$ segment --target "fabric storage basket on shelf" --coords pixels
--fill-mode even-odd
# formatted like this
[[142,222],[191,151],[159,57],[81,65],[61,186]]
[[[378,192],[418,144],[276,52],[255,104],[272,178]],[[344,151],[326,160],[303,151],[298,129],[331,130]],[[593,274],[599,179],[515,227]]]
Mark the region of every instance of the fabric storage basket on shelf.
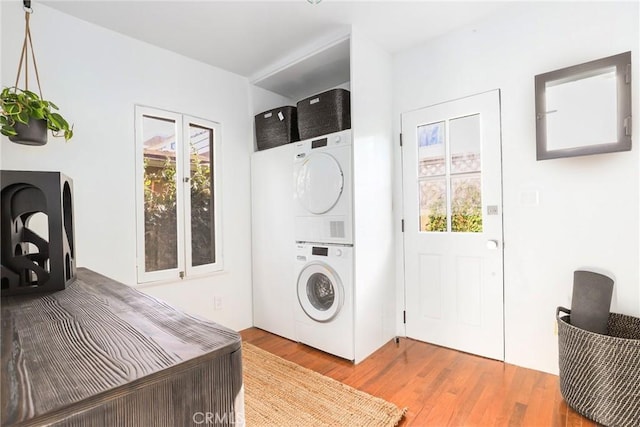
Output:
[[350,107],[350,91],[343,89],[334,89],[303,99],[297,103],[298,113],[298,130],[301,139],[307,139],[351,128]]
[[561,316],[560,311],[570,315],[570,310],[559,306],[556,314],[558,326],[560,388],[563,397],[569,406],[586,417],[606,426],[635,427],[640,426],[640,318],[610,312],[608,323],[608,336],[587,331],[571,325],[569,316]]
[[255,127],[258,150],[262,150],[275,147],[300,140],[297,126],[297,114],[296,107],[290,106],[284,106],[263,112],[255,116]]

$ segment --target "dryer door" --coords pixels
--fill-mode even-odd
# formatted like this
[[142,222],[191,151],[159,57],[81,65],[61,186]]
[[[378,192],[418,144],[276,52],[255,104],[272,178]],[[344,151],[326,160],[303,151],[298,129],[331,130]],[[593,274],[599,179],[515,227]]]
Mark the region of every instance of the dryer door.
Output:
[[297,198],[301,205],[309,212],[313,214],[324,214],[333,208],[338,201],[343,191],[344,185],[344,179],[343,172],[337,160],[329,154],[325,153],[313,153],[301,163],[297,173],[295,185]]
[[297,293],[299,302],[304,312],[312,319],[321,322],[327,322],[336,317],[342,307],[344,299],[344,291],[342,283],[335,272],[327,264],[317,262],[306,265],[298,277]]

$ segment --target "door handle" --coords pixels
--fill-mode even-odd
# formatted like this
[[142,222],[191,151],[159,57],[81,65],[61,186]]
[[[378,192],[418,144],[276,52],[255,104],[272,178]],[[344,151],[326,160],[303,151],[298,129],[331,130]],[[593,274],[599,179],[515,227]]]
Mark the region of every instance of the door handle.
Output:
[[499,242],[496,240],[488,240],[486,243],[486,245],[487,249],[491,250],[495,250],[498,249],[499,245]]

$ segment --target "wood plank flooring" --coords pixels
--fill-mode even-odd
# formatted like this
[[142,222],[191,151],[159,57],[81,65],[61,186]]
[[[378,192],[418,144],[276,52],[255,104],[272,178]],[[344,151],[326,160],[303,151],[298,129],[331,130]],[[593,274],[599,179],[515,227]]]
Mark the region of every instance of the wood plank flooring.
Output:
[[385,399],[401,407],[407,407],[408,411],[400,426],[404,427],[413,426],[531,426],[535,427],[560,426],[590,427],[596,424],[578,414],[566,405],[560,394],[557,376],[467,354],[409,339],[401,338],[399,344],[391,341],[358,365],[311,348],[255,328],[251,328],[240,332],[244,340],[274,354],[371,394]]

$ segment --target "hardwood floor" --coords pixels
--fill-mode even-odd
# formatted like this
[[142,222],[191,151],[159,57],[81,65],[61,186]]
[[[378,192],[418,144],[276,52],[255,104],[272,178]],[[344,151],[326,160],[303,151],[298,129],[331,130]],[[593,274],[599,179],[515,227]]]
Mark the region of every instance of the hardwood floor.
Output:
[[286,359],[408,409],[407,413],[400,426],[541,426],[569,426],[584,427],[597,425],[569,408],[561,397],[556,376],[459,352],[409,339],[401,338],[399,344],[391,341],[358,365],[311,348],[255,328],[241,331],[243,340]]

